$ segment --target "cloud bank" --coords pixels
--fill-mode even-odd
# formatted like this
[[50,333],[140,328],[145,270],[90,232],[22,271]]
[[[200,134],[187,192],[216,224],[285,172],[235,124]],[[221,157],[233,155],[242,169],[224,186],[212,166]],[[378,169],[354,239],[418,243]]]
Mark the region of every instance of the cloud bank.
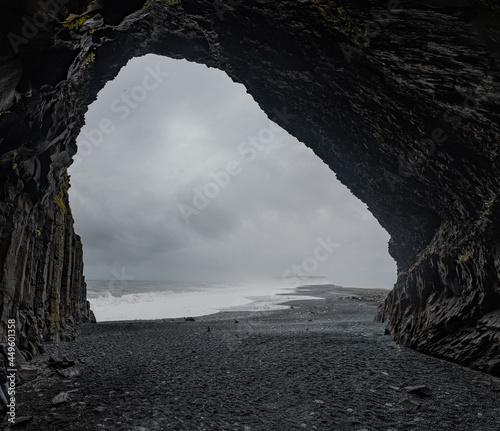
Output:
[[[261,277],[278,277],[295,267],[311,269],[310,275],[326,275],[333,283],[348,286],[392,288],[396,277],[395,263],[387,252],[388,236],[364,205],[337,181],[334,174],[312,151],[269,120],[243,86],[235,83],[223,72],[185,61],[149,55],[131,60],[115,80],[107,84],[87,113],[85,126],[78,139],[79,151],[70,170],[71,180],[70,198],[77,231],[82,237],[84,246],[85,274],[88,279],[112,279],[117,272],[139,280],[202,281],[238,281]],[[311,260],[319,240],[335,242],[336,248],[314,267]]]

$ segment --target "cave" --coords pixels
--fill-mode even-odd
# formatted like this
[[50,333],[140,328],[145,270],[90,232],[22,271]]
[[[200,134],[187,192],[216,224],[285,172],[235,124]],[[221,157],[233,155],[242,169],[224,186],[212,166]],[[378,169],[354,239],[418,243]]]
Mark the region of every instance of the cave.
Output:
[[73,339],[76,324],[93,319],[86,298],[81,241],[74,229],[69,203],[67,170],[76,152],[76,139],[84,123],[84,113],[99,91],[130,59],[150,53],[200,63],[225,71],[233,80],[244,85],[269,118],[312,149],[368,208],[391,237],[388,248],[398,267],[398,280],[378,315],[397,342],[420,351],[490,373],[500,374],[500,234],[498,230],[499,53],[499,14],[494,4],[470,0],[429,2],[389,0],[338,2],[317,0],[272,2],[263,0],[233,1],[134,1],[126,4],[104,0],[93,2],[50,0],[3,6],[1,39],[0,162],[0,292],[2,300],[0,333],[6,335],[8,319],[16,319],[19,349],[29,358],[42,350],[45,341]]

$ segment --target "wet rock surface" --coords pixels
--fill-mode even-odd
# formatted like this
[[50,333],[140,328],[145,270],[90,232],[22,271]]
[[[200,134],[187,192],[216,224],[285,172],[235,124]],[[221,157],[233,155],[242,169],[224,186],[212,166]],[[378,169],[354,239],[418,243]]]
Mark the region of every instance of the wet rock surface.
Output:
[[267,2],[255,0],[227,4],[210,0],[177,2],[157,1],[71,1],[49,4],[30,2],[10,3],[2,6],[0,49],[0,293],[2,300],[0,331],[4,335],[8,318],[16,318],[20,347],[28,357],[41,350],[44,340],[73,338],[73,325],[92,318],[85,297],[80,240],[74,233],[67,199],[65,173],[76,150],[75,143],[87,108],[104,84],[132,57],[152,53],[199,62],[226,71],[233,80],[243,83],[268,116],[310,147],[367,206],[391,236],[389,251],[398,264],[398,282],[378,315],[400,344],[496,374],[500,374],[500,298],[499,165],[500,109],[498,8],[491,2],[357,0],[333,2],[324,0]]
[[[122,430],[126,431],[197,430],[280,431],[284,430],[423,431],[447,430],[468,431],[489,431],[500,428],[500,395],[495,378],[397,345],[384,331],[383,324],[375,322],[376,304],[362,300],[340,300],[339,296],[354,296],[352,292],[322,293],[326,299],[292,302],[294,309],[262,312],[228,312],[197,318],[195,322],[186,322],[182,319],[153,321],[89,324],[80,327],[77,341],[47,345],[47,352],[34,360],[45,370],[39,378],[18,388],[18,414],[35,416],[26,430]],[[51,356],[72,358],[81,373],[70,380],[61,378],[46,365]],[[425,397],[404,388],[424,386],[432,392],[425,390]],[[51,407],[52,399],[62,393],[66,401]]]

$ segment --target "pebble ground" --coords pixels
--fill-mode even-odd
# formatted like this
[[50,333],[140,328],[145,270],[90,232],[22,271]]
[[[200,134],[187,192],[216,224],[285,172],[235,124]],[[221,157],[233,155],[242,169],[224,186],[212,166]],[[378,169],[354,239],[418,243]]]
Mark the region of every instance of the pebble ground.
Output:
[[[41,368],[38,378],[17,387],[18,416],[32,415],[33,419],[26,424],[12,429],[59,431],[84,430],[140,431],[179,430],[290,431],[294,430],[359,431],[500,431],[500,394],[498,381],[490,376],[398,346],[384,332],[384,325],[373,321],[380,294],[352,290],[316,288],[301,293],[318,295],[317,300],[291,302],[286,310],[259,312],[226,312],[197,318],[194,322],[182,319],[81,325],[76,342],[48,344],[47,352],[31,362]],[[74,360],[78,376],[63,378],[47,365],[50,356]],[[432,390],[432,396],[407,395],[404,386],[425,385]],[[61,392],[69,392],[67,401],[57,406],[51,406],[52,399]],[[407,396],[411,403],[400,401]]]

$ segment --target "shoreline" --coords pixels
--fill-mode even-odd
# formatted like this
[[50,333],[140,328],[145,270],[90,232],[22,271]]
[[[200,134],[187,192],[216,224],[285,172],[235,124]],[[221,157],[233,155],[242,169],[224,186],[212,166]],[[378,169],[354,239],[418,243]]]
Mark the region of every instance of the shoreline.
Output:
[[200,314],[194,313],[179,317],[167,317],[144,319],[114,320],[97,320],[97,323],[124,323],[128,322],[167,321],[171,321],[182,320],[186,318],[200,318],[215,315],[222,312],[255,312],[281,310],[286,309],[288,300],[281,297],[299,297],[292,300],[315,300],[315,298],[320,298],[325,299],[331,295],[347,295],[351,294],[364,300],[370,296],[375,302],[382,301],[390,290],[362,288],[356,288],[344,287],[331,284],[316,284],[314,285],[303,285],[295,287],[283,287],[278,290],[290,290],[290,292],[284,292],[267,295],[260,295],[256,296],[252,295],[240,295],[251,303],[229,306],[224,306],[211,312]]
[[287,295],[296,292],[296,287],[272,281],[268,283],[246,283],[212,284],[202,288],[188,284],[179,290],[175,283],[168,282],[162,283],[158,286],[151,286],[152,290],[138,291],[131,291],[115,297],[110,291],[104,291],[98,295],[94,292],[92,297],[88,298],[95,316],[98,322],[111,321],[152,320],[177,318],[190,316],[194,317],[214,314],[220,311],[229,310],[259,310],[258,304],[262,304],[262,309],[278,309],[282,308],[277,305],[281,294]]
[[[452,429],[456,431],[489,431],[500,428],[500,386],[493,377],[398,346],[384,332],[384,325],[375,321],[377,299],[374,292],[353,293],[352,289],[322,291],[316,286],[308,286],[298,291],[324,295],[316,300],[289,300],[286,309],[270,311],[225,311],[187,321],[182,319],[112,322],[81,325],[76,342],[47,344],[45,353],[29,363],[39,369],[37,378],[18,386],[18,416],[34,416],[24,429],[69,431],[102,429],[113,431],[209,430],[268,431],[311,430],[428,431]],[[405,386],[425,385],[431,390],[430,397],[406,393]],[[47,366],[50,357],[75,361],[73,366],[60,369]],[[60,393],[66,393],[67,400],[53,407],[50,402]]]

